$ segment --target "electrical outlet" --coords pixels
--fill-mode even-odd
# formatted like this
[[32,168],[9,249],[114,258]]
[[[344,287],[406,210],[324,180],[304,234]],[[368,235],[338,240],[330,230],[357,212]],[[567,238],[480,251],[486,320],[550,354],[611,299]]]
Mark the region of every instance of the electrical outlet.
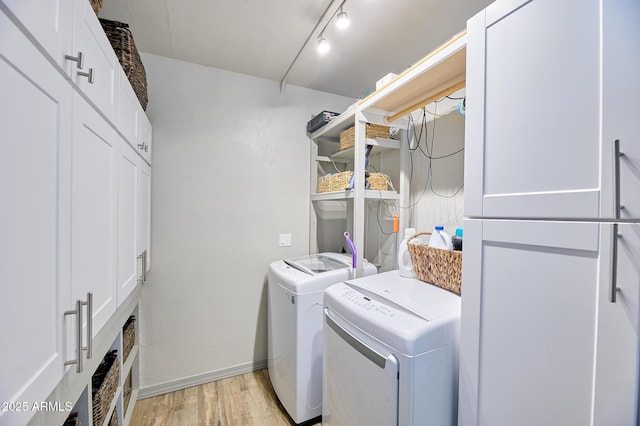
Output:
[[291,246],[291,234],[280,234],[279,237],[279,246],[282,247],[287,247]]

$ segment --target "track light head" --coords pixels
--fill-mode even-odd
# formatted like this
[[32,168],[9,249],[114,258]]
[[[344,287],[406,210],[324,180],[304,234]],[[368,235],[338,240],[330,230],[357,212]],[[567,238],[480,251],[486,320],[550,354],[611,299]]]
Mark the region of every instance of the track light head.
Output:
[[317,44],[318,53],[323,54],[327,53],[330,49],[330,45],[327,39],[326,40],[322,34],[318,37]]
[[340,7],[340,10],[336,18],[336,26],[340,29],[344,29],[348,27],[350,23],[347,13],[342,10],[342,7]]

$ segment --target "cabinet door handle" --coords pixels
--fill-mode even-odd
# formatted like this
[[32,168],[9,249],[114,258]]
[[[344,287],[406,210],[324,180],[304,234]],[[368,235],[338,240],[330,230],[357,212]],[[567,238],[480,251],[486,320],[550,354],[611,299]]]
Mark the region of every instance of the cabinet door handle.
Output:
[[78,56],[65,55],[65,59],[71,61],[76,62],[76,68],[79,69],[83,69],[84,59],[83,53],[80,50],[77,55]]
[[88,72],[77,72],[77,75],[87,77],[89,83],[92,84],[94,83],[94,69],[90,67]]
[[93,318],[92,320],[93,314],[93,293],[89,292],[87,294],[87,298],[86,302],[82,302],[82,306],[83,305],[87,307],[87,336],[86,334],[87,343],[86,347],[82,349],[87,351],[87,359],[92,359],[92,324]]
[[614,219],[620,219],[620,215],[621,211],[625,207],[621,205],[620,192],[620,158],[625,155],[620,150],[620,140],[616,139],[613,143],[613,154],[614,190]]
[[147,250],[145,249],[142,254],[143,254],[143,264],[142,277],[143,283],[146,283],[147,279]]
[[622,235],[618,234],[618,223],[612,225],[613,227],[612,231],[611,252],[611,275],[610,279],[609,300],[612,303],[616,303],[617,297],[617,293],[620,289],[617,287],[618,257],[618,242],[619,238],[622,238]]
[[136,258],[140,260],[141,270],[140,276],[138,279],[138,283],[143,284],[144,284],[145,278],[145,271],[146,267],[145,262],[145,251],[143,251]]
[[83,369],[82,356],[83,345],[82,342],[82,309],[83,303],[79,298],[76,302],[76,309],[64,312],[64,316],[72,315],[76,315],[76,355],[76,359],[70,361],[66,361],[63,365],[71,365],[76,364],[76,373],[81,373]]
[[140,144],[137,145],[139,150],[146,152],[147,152],[148,146],[149,145],[147,145],[143,142],[144,143]]

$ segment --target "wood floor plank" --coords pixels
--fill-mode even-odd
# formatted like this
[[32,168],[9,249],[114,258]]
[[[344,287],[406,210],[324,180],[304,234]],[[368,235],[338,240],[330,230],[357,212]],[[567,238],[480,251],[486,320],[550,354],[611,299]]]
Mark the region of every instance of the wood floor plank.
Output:
[[[131,421],[131,426],[288,426],[295,425],[274,393],[266,368],[255,372],[248,373],[186,389],[137,401]],[[320,422],[307,426],[321,426]]]

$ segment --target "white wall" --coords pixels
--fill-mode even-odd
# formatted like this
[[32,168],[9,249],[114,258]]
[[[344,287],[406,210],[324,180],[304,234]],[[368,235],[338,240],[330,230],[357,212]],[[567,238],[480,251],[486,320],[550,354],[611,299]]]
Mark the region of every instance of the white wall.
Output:
[[[178,61],[143,53],[149,88],[148,115],[153,125],[152,216],[152,267],[141,301],[141,386],[143,395],[159,392],[263,365],[266,359],[266,276],[268,264],[278,259],[307,253],[309,244],[309,141],[305,133],[306,122],[321,110],[344,111],[354,100],[290,85],[280,94],[279,83]],[[284,249],[278,246],[278,233],[292,233],[292,246]]]

